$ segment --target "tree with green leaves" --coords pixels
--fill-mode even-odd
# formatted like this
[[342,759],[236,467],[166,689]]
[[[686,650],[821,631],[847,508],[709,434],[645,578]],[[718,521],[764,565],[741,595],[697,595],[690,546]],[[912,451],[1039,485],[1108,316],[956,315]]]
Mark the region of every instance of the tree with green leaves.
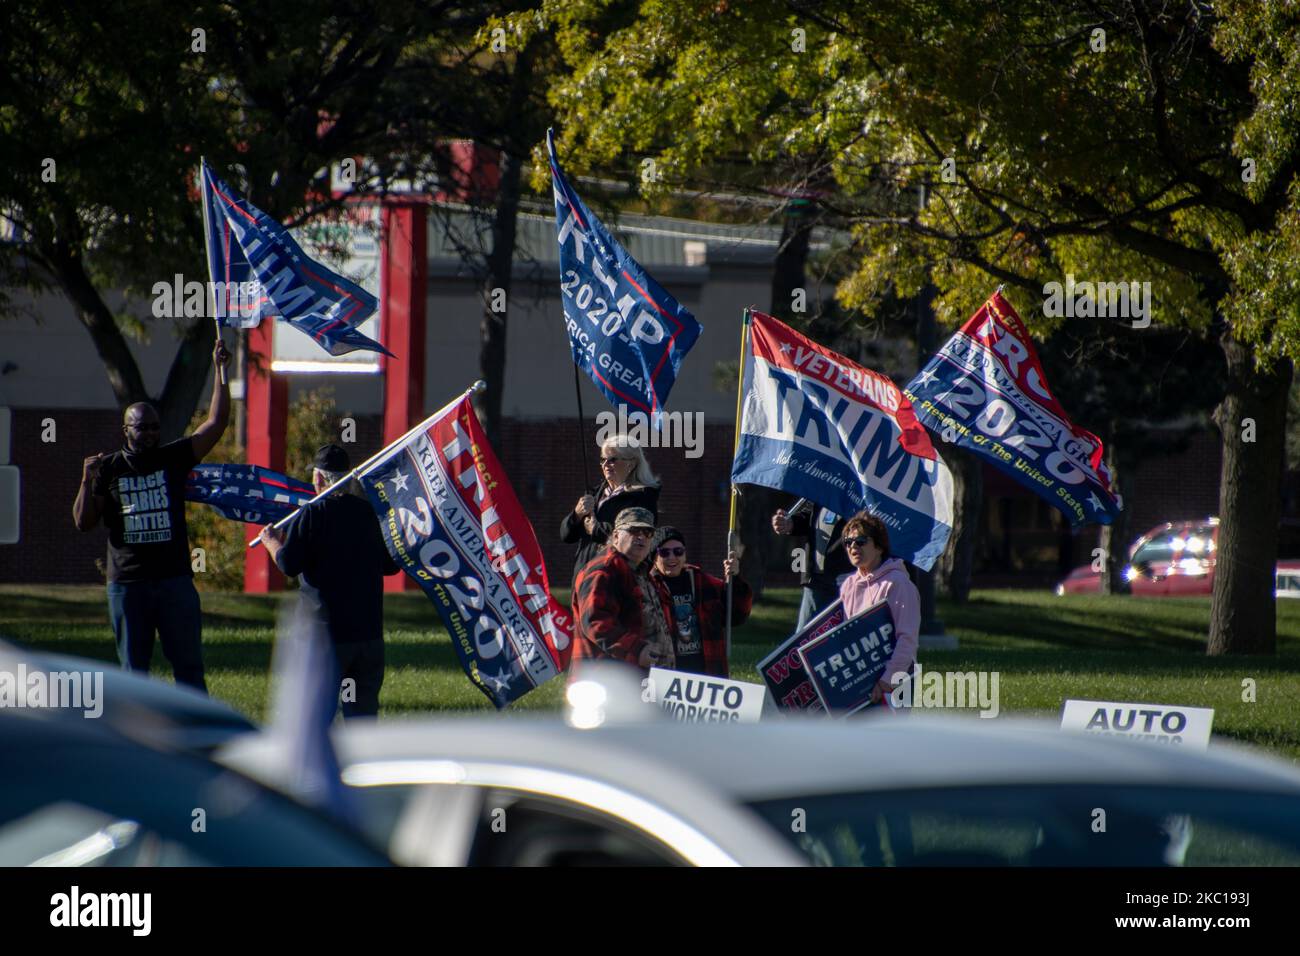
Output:
[[[8,6],[0,43],[0,212],[12,225],[14,242],[0,246],[0,292],[56,290],[66,295],[93,341],[119,404],[150,400],[159,407],[165,436],[180,435],[194,410],[208,372],[215,330],[211,317],[157,318],[149,310],[154,284],[179,273],[191,279],[207,279],[195,171],[203,154],[254,204],[292,227],[338,208],[344,200],[330,193],[330,166],[359,156],[370,162],[353,192],[381,197],[394,180],[437,172],[439,139],[474,135],[484,127],[474,100],[497,92],[485,84],[479,32],[498,8],[486,2],[338,2],[334,0],[265,0],[259,3],[203,1],[190,7],[153,0],[111,2],[21,0]],[[179,342],[162,390],[150,395],[127,340],[170,332]],[[116,308],[113,290],[126,290],[127,304]]]
[[882,0],[877,3],[677,0],[618,3],[547,0],[528,21],[555,34],[571,75],[551,88],[575,165],[614,167],[653,154],[666,188],[731,163],[761,169],[789,154],[822,164],[836,191],[823,201],[852,225],[859,264],[838,291],[843,303],[868,311],[888,290],[906,298],[933,281],[937,314],[950,326],[960,323],[1002,282],[1039,337],[1078,319],[1044,315],[1045,284],[1073,275],[1090,281],[1151,283],[1154,324],[1193,333],[1220,346],[1226,369],[1215,420],[1222,435],[1221,524],[1208,653],[1271,653],[1276,649],[1273,590],[1288,387],[1300,341],[1300,291],[1290,277],[1300,244],[1296,100],[1300,97],[1300,13],[1282,5],[1226,0],[1169,5],[1135,0],[1029,0],[1011,5],[968,0]]

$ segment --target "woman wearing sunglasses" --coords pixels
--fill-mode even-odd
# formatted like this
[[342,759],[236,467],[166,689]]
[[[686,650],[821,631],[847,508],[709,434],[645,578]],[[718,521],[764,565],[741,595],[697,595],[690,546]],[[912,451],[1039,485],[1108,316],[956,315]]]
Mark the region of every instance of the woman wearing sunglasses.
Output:
[[849,520],[844,529],[843,543],[856,572],[842,582],[840,593],[846,615],[852,617],[883,601],[889,604],[895,630],[895,650],[872,694],[872,703],[887,699],[895,686],[891,679],[897,672],[908,672],[915,661],[920,623],[920,594],[911,580],[901,559],[890,556],[888,530],[880,518],[863,511]]
[[752,590],[738,575],[739,560],[733,551],[724,563],[724,579],[713,577],[687,561],[683,534],[671,525],[659,529],[653,577],[663,582],[672,597],[676,629],[676,670],[727,678],[729,673],[724,632],[726,613],[726,578],[733,582],[732,626],[739,626],[747,620],[752,606]]
[[615,435],[600,443],[601,484],[582,496],[561,523],[561,538],[564,543],[577,544],[573,577],[575,583],[578,572],[592,560],[601,554],[610,540],[615,517],[626,508],[645,508],[656,518],[661,482],[651,471],[641,448],[631,439],[623,435]]

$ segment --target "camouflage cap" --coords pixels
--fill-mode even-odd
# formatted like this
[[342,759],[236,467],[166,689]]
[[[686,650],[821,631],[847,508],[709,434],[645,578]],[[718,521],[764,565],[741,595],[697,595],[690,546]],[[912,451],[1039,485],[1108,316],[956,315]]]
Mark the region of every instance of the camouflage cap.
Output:
[[652,531],[656,528],[654,515],[647,509],[638,507],[624,508],[618,513],[614,525],[614,530],[624,530],[632,528],[643,527]]

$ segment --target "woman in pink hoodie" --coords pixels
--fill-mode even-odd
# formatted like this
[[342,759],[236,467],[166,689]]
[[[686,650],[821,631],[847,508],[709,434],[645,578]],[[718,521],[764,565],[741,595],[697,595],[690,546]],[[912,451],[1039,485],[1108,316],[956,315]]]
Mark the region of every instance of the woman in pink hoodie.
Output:
[[920,622],[920,600],[918,590],[911,581],[902,560],[889,556],[889,532],[880,518],[863,511],[851,518],[845,526],[842,539],[851,562],[857,570],[842,582],[840,595],[846,615],[852,617],[883,601],[888,603],[895,628],[895,649],[872,695],[872,704],[887,700],[895,685],[891,678],[895,673],[908,672],[915,660]]

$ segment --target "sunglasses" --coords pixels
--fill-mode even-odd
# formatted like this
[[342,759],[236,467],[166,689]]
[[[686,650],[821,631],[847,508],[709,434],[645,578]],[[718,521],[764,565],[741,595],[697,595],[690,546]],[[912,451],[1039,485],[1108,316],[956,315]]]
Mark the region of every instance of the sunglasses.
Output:
[[850,549],[855,547],[860,548],[864,548],[872,539],[868,537],[854,537],[844,539],[843,543],[846,549]]
[[130,424],[129,427],[137,431],[147,432],[152,431],[160,431],[161,427],[159,423]]
[[682,557],[687,552],[684,547],[679,546],[677,547],[662,547],[657,550],[658,555],[665,558],[672,557]]
[[629,461],[632,459],[612,457],[602,458],[601,457],[600,462],[602,466],[622,461]]
[[647,538],[652,537],[655,533],[654,529],[639,527],[624,528],[623,531],[632,536],[638,538]]

